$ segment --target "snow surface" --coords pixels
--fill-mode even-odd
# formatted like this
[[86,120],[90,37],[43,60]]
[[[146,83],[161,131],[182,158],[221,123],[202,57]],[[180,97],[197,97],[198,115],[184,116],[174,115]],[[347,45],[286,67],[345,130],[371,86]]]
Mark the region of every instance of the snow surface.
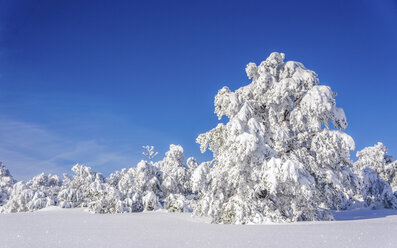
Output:
[[302,222],[287,224],[242,225],[231,225],[209,224],[207,219],[192,217],[186,213],[149,212],[126,214],[91,214],[81,209],[63,209],[52,207],[35,212],[7,214],[0,214],[0,247],[92,247],[214,247],[303,247],[307,248],[330,247],[396,247],[397,241],[397,210],[353,210],[333,213],[337,221],[327,222]]

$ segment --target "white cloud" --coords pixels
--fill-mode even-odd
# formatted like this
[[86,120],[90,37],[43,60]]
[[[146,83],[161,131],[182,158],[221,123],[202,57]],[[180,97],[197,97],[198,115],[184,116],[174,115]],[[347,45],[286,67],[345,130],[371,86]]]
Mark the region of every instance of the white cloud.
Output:
[[107,172],[112,171],[116,168],[129,167],[133,166],[132,161],[133,161],[132,152],[125,150],[115,150],[115,148],[104,145],[95,140],[77,140],[71,137],[62,137],[53,133],[46,129],[37,125],[29,123],[12,120],[5,118],[0,118],[0,161],[4,162],[16,179],[20,179],[25,180],[33,176],[42,172],[60,174],[65,172],[69,173],[71,167],[76,163],[86,164],[101,172]]

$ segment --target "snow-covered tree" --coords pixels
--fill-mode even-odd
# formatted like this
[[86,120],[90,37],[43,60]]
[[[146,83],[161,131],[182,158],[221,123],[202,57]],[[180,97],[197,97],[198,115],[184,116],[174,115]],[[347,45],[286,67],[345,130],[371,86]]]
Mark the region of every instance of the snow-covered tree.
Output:
[[348,125],[343,109],[336,107],[335,98],[336,94],[328,86],[320,85],[316,73],[305,68],[301,63],[292,61],[284,62],[284,54],[275,52],[259,65],[250,62],[246,67],[247,76],[252,79],[251,83],[233,92],[226,86],[221,89],[215,97],[215,112],[220,119],[225,115],[229,119],[226,124],[220,123],[213,129],[199,136],[197,140],[203,153],[207,148],[213,152],[214,162],[207,191],[202,195],[195,213],[199,215],[207,215],[212,217],[215,223],[242,223],[272,221],[320,220],[332,218],[326,209],[331,208],[339,209],[347,207],[351,203],[357,182],[350,169],[352,162],[349,156],[349,151],[354,149],[354,140],[342,131]]
[[21,212],[38,210],[46,207],[51,206],[57,205],[57,196],[59,191],[62,184],[62,180],[58,176],[54,175],[46,175],[42,173],[25,183],[22,181],[15,183],[12,188],[9,199],[6,203],[2,208],[2,212]]
[[48,175],[42,173],[34,177],[25,184],[32,190],[45,192],[47,194],[52,196],[56,199],[58,194],[61,189],[63,182],[61,178],[59,176],[50,174]]
[[170,150],[166,152],[164,159],[155,163],[155,167],[159,169],[160,173],[161,188],[162,192],[160,200],[167,211],[178,212],[191,211],[194,204],[195,195],[192,194],[191,173],[197,166],[197,161],[192,157],[187,160],[187,166],[185,163],[183,146],[170,144]]
[[393,160],[392,156],[387,155],[387,147],[380,142],[377,143],[377,144],[371,147],[367,147],[357,153],[356,155],[358,159],[354,164],[354,167],[358,170],[362,170],[366,168],[369,168],[380,175],[382,179],[383,179],[387,182],[393,186],[397,186],[397,162]]
[[136,192],[142,196],[146,195],[150,192],[157,196],[162,196],[162,191],[160,178],[161,174],[161,171],[151,163],[147,161],[141,160],[138,164],[135,170],[134,176],[135,188],[135,192]]
[[378,142],[377,144],[371,147],[367,147],[360,151],[358,151],[356,155],[358,159],[354,164],[355,168],[359,170],[361,170],[365,168],[369,168],[371,169],[380,175],[384,173],[386,165],[392,162],[393,160],[392,156],[387,155],[387,147],[382,144],[384,143]]
[[397,209],[397,199],[392,190],[391,186],[385,181],[373,170],[369,168],[365,168],[360,171],[361,187],[361,193],[363,198],[364,207],[369,207],[374,209],[379,208],[385,208],[383,207]]
[[146,145],[148,146],[143,146],[143,147],[146,151],[145,150],[142,154],[148,158],[150,162],[153,162],[153,158],[159,153],[154,151],[154,146],[150,146]]
[[[363,195],[364,201],[369,205],[376,206],[383,205],[378,202],[384,202],[386,207],[397,207],[391,203],[394,202],[389,191],[397,191],[397,161],[393,161],[392,156],[387,155],[387,147],[380,142],[377,143],[377,144],[371,147],[367,147],[356,153],[357,160],[354,164],[355,168],[361,176]],[[397,196],[397,192],[393,195]]]
[[200,165],[193,169],[191,177],[192,192],[198,194],[202,194],[200,193],[205,192],[208,190],[208,186],[211,179],[210,176],[211,178],[210,170],[211,162],[204,162],[200,164]]
[[[173,194],[185,194],[190,193],[190,172],[184,162],[184,152],[182,147],[178,145],[170,145],[170,148],[168,152],[166,152],[165,157],[162,161],[159,161],[156,165],[161,169],[162,173],[162,187],[166,195]],[[192,160],[190,163],[194,163]]]
[[152,211],[160,208],[161,206],[159,201],[159,197],[152,191],[149,191],[144,195],[142,199],[143,205],[145,210],[150,211]]
[[164,200],[164,209],[165,209],[170,212],[191,212],[192,210],[191,205],[192,207],[191,201],[189,201],[193,199],[189,198],[185,198],[188,196],[181,194],[174,194],[170,193]]
[[91,212],[104,214],[107,213],[120,213],[125,212],[125,206],[124,202],[120,201],[120,195],[118,190],[108,184],[101,181],[96,180],[91,186],[92,188],[91,192],[95,193],[91,197],[90,201],[88,203],[88,208]]
[[0,197],[3,201],[0,200],[1,206],[0,212],[19,212],[32,211],[44,208],[48,206],[52,206],[57,204],[57,196],[63,181],[56,175],[46,175],[42,173],[34,177],[26,183],[22,181],[18,182],[14,180],[6,167],[0,164]]
[[10,196],[12,189],[12,188],[15,183],[15,181],[7,168],[0,162],[0,209],[8,200]]
[[99,173],[93,172],[91,168],[77,163],[72,169],[75,174],[73,179],[66,175],[62,188],[58,194],[59,205],[66,208],[77,207],[88,207],[91,211],[99,213],[108,213],[121,212],[122,208],[119,203],[118,199],[119,199],[118,191],[105,182],[105,178]]
[[134,177],[139,175],[136,172],[136,168],[131,168],[129,169],[123,169],[111,174],[107,181],[111,186],[118,190],[122,208],[122,212],[140,212],[144,210],[144,207],[142,201],[142,194],[139,190],[135,184],[135,179],[138,179]]
[[47,207],[56,205],[56,198],[47,192],[40,190],[36,190],[29,187],[24,182],[20,181],[13,185],[13,188],[11,192],[10,197],[6,204],[2,207],[2,211],[11,213],[14,212],[22,212],[38,210]]
[[393,162],[386,164],[385,171],[383,174],[383,176],[384,180],[388,182],[392,188],[393,191],[397,198],[397,161],[393,161]]

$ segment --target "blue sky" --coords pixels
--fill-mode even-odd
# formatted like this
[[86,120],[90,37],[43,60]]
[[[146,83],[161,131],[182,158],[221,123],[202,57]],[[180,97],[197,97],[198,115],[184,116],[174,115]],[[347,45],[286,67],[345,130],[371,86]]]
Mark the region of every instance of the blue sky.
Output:
[[180,144],[185,148],[185,157],[194,156],[200,161],[211,159],[211,153],[201,155],[195,140],[197,135],[214,127],[218,121],[213,111],[213,97],[222,86],[227,85],[233,90],[249,83],[244,70],[247,63],[263,61],[272,51],[285,52],[287,60],[296,60],[318,73],[320,81],[338,92],[337,105],[344,108],[349,124],[346,132],[355,139],[357,150],[381,141],[390,148],[388,153],[397,157],[397,115],[396,106],[397,78],[397,3],[391,0],[369,1],[72,1],[0,1],[0,158],[18,179],[26,179],[42,171],[54,173],[69,172],[74,163],[85,163],[105,174],[124,167],[133,167],[142,157],[142,145],[153,144],[162,156],[171,143]]

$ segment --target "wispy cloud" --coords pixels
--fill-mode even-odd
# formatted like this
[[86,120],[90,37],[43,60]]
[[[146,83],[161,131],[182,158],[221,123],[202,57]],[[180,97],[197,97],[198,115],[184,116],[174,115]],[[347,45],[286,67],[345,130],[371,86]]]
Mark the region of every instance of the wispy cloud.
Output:
[[80,163],[89,165],[102,172],[107,173],[117,168],[132,166],[133,156],[127,151],[121,151],[114,147],[110,147],[95,140],[79,140],[73,137],[62,137],[40,126],[33,124],[4,118],[0,118],[0,161],[4,162],[16,179],[20,179],[25,180],[33,176],[42,172],[60,174],[65,172],[69,173],[71,167],[76,163]]

